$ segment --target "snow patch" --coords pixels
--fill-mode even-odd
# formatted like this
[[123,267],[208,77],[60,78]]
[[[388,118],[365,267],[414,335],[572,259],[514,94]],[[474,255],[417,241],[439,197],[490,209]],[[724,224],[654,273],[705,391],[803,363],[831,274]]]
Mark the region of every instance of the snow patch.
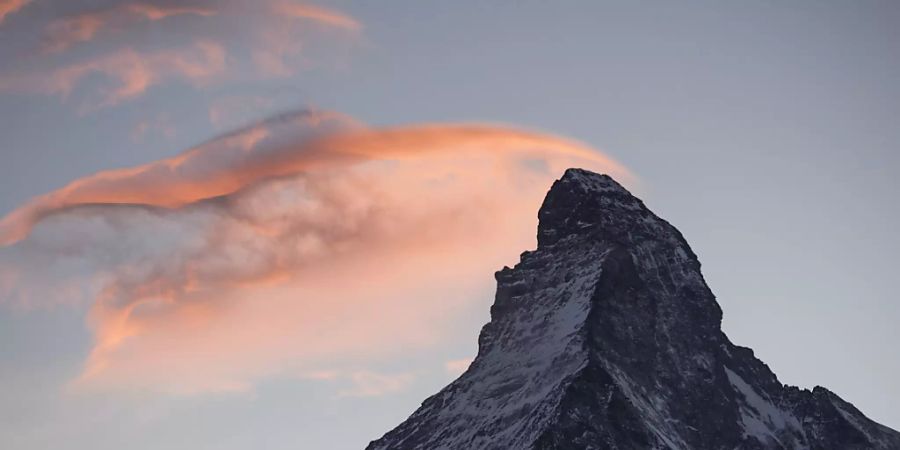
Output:
[[[778,407],[764,394],[760,394],[741,377],[725,366],[725,371],[730,383],[743,398],[740,408],[741,417],[745,437],[752,437],[764,444],[776,443],[780,446],[786,448],[807,448],[802,442],[798,442],[794,436],[795,432],[802,434],[802,428],[796,417]],[[787,442],[782,442],[783,439],[791,439]]]

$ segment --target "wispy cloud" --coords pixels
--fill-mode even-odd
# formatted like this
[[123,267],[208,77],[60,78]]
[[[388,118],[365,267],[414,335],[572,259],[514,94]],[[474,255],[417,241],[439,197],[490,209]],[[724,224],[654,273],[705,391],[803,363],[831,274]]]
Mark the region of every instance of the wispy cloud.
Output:
[[304,39],[298,39],[298,30],[306,30],[310,24],[318,25],[322,28],[332,28],[356,37],[362,29],[362,25],[353,18],[338,11],[309,4],[290,2],[276,2],[271,5],[272,12],[278,17],[286,20],[268,27],[259,34],[259,39],[263,44],[254,49],[252,57],[254,62],[262,75],[270,77],[286,77],[294,74],[299,66],[306,62],[302,57],[305,47]]
[[[352,17],[336,10],[308,4],[268,0],[253,3],[248,0],[221,2],[196,1],[175,3],[157,0],[112,0],[99,9],[86,2],[73,2],[66,5],[64,16],[53,16],[54,9],[43,10],[34,20],[41,24],[34,28],[40,39],[40,48],[18,65],[0,68],[0,93],[59,95],[63,99],[78,96],[89,96],[87,103],[77,105],[80,113],[118,105],[144,95],[149,87],[187,80],[193,86],[202,85],[212,77],[228,71],[222,82],[264,82],[267,78],[291,76],[316,63],[317,56],[328,55],[327,50],[310,57],[309,50],[333,41],[347,41],[341,37],[358,38],[362,25]],[[25,6],[25,1],[0,0],[0,19]],[[91,81],[95,75],[106,83],[97,91]]]
[[136,15],[141,16],[150,20],[159,20],[178,15],[187,15],[210,16],[215,15],[216,11],[212,8],[208,6],[199,6],[181,5],[177,6],[167,5],[157,5],[147,2],[137,2],[124,5],[123,9],[128,11]]
[[445,370],[449,373],[455,375],[460,375],[468,369],[471,364],[473,360],[472,358],[464,358],[462,359],[452,360],[445,362]]
[[349,377],[353,384],[353,387],[339,391],[338,397],[377,397],[392,394],[406,389],[414,380],[414,375],[409,373],[393,374],[384,374],[367,371],[354,373]]
[[[285,116],[248,127],[193,148],[175,157],[136,167],[102,172],[73,182],[61,189],[37,198],[0,220],[0,245],[8,245],[25,237],[36,223],[50,214],[81,205],[128,204],[175,208],[202,200],[227,195],[265,179],[300,173],[321,157],[313,148],[304,148],[303,144],[320,136],[356,126],[355,122],[343,115],[324,112],[311,112]],[[256,146],[271,134],[277,134],[264,146]]]
[[336,10],[326,8],[309,4],[292,2],[278,2],[273,5],[273,9],[275,13],[288,17],[307,21],[333,27],[341,28],[348,31],[358,32],[362,29],[362,25],[358,21],[351,17]]
[[415,379],[416,375],[408,372],[398,373],[382,373],[369,370],[321,370],[302,373],[300,378],[322,382],[338,383],[343,386],[336,391],[336,398],[380,397],[403,391],[409,387]]
[[[427,125],[382,129],[368,129],[339,114],[322,113],[279,116],[212,141],[165,161],[90,176],[28,203],[3,220],[0,235],[8,246],[0,250],[0,298],[35,306],[79,298],[90,306],[89,324],[96,341],[77,386],[94,388],[137,387],[183,392],[236,389],[285,370],[316,371],[341,359],[365,359],[428,345],[440,337],[441,323],[462,302],[471,301],[484,276],[533,243],[534,212],[551,180],[567,166],[585,166],[627,177],[627,171],[610,159],[575,142],[538,133],[481,125]],[[359,376],[355,394],[368,395],[398,389],[402,382],[368,374]]]
[[100,76],[105,81],[96,92],[92,93],[91,98],[79,107],[83,111],[116,105],[122,102],[140,96],[153,86],[171,80],[182,80],[201,86],[224,72],[226,65],[225,49],[220,44],[210,41],[199,41],[186,48],[175,50],[162,50],[147,53],[126,49],[59,68],[49,73],[35,74],[21,74],[0,79],[0,91],[14,92],[18,91],[53,94],[68,98],[76,88],[93,76]]
[[169,6],[137,2],[120,4],[101,10],[94,10],[65,17],[54,20],[47,25],[44,31],[43,48],[46,52],[54,53],[63,51],[77,44],[91,41],[103,30],[117,30],[121,32],[134,23],[143,20],[154,21],[180,15],[193,15],[207,17],[217,14],[215,10],[209,7],[193,6]]
[[76,16],[56,20],[46,26],[43,46],[43,50],[52,53],[64,51],[77,43],[86,42],[94,38],[100,29],[105,26],[105,19],[103,15],[99,14],[83,14]]
[[0,0],[0,24],[2,24],[8,15],[12,14],[20,10],[33,1],[31,0]]

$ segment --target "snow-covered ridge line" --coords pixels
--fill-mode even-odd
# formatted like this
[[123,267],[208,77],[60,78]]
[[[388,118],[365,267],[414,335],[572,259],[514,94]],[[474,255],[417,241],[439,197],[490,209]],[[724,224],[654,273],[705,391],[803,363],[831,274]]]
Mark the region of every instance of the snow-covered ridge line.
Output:
[[900,449],[900,434],[867,419],[863,414],[825,389],[803,390],[781,384],[771,370],[748,349],[732,344],[721,330],[722,312],[703,278],[698,259],[680,233],[610,177],[570,168],[550,189],[539,212],[538,249],[523,253],[518,265],[496,272],[498,286],[490,321],[480,332],[478,357],[461,377],[430,398],[404,423],[369,445],[368,449],[741,449],[752,450],[767,449]]

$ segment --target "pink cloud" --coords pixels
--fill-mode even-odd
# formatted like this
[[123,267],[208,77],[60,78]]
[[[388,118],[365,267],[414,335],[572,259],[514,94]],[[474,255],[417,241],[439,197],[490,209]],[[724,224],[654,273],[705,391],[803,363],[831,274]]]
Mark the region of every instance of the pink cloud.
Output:
[[78,16],[61,19],[52,22],[45,28],[44,51],[53,53],[63,51],[77,43],[86,42],[92,39],[105,24],[104,16],[99,14],[84,14]]
[[64,51],[74,45],[92,40],[101,30],[117,29],[121,31],[135,22],[143,20],[154,21],[165,19],[169,17],[183,15],[192,15],[206,17],[215,15],[216,11],[210,8],[193,6],[163,6],[138,2],[119,4],[103,10],[86,12],[54,20],[47,25],[44,31],[44,50],[53,53]]
[[[549,184],[565,167],[580,166],[609,172],[629,180],[628,172],[615,161],[576,142],[539,133],[481,125],[434,124],[369,130],[336,113],[285,115],[219,138],[165,161],[92,175],[29,203],[3,220],[2,235],[8,246],[0,250],[0,292],[4,298],[32,305],[46,305],[75,296],[90,307],[88,324],[95,337],[94,347],[74,387],[85,389],[141,388],[186,393],[248,389],[261,379],[282,374],[313,373],[367,373],[356,368],[441,342],[448,330],[446,323],[492,284],[491,273],[534,243],[535,213]],[[356,395],[395,392],[405,381],[368,374],[356,377]]]
[[387,375],[368,371],[353,373],[350,378],[354,385],[351,388],[339,391],[338,397],[377,397],[395,393],[404,390],[411,384],[414,379],[413,375],[408,373]]
[[[74,12],[61,17],[47,17],[48,11],[42,11],[44,23],[33,28],[41,35],[41,52],[23,59],[23,63],[0,69],[0,93],[37,94],[58,95],[62,98],[88,96],[90,100],[77,106],[81,113],[117,105],[145,94],[151,86],[187,80],[192,86],[203,86],[213,77],[224,83],[261,81],[273,77],[289,76],[315,65],[328,64],[345,53],[347,41],[343,36],[358,37],[362,25],[351,17],[336,10],[305,4],[266,0],[262,2],[183,2],[176,5],[154,1],[120,1],[100,9],[89,9],[79,3],[73,3]],[[24,6],[26,1],[0,0],[0,19]],[[103,86],[97,91],[91,81],[99,78]],[[181,37],[187,44],[172,41],[169,37]],[[78,52],[62,53],[79,44]],[[147,39],[151,36],[167,36],[167,39]],[[165,41],[166,48],[159,48],[158,43]],[[227,76],[221,76],[227,63]]]
[[194,15],[207,17],[216,15],[217,11],[209,7],[193,6],[169,6],[155,5],[151,3],[141,2],[137,2],[124,5],[123,9],[132,13],[150,20],[159,20],[174,16],[183,15]]
[[309,4],[290,2],[278,2],[273,5],[273,10],[277,14],[295,19],[304,20],[353,32],[357,32],[362,29],[362,25],[355,19],[347,15],[335,10]]
[[273,15],[282,20],[273,22],[259,33],[258,38],[261,44],[252,51],[252,58],[263,77],[286,77],[294,74],[299,66],[307,66],[311,64],[308,58],[304,58],[310,35],[308,24],[319,25],[319,28],[332,29],[342,32],[343,36],[357,38],[363,26],[355,19],[339,11],[303,3],[282,1],[270,3],[270,9]]
[[0,24],[2,24],[7,16],[16,12],[20,10],[30,3],[31,3],[31,0],[0,0]]
[[300,68],[308,67],[313,64],[305,54],[311,41],[309,29],[297,21],[316,23],[344,32],[343,36],[357,37],[361,27],[356,21],[351,18],[332,11],[306,5],[290,4],[277,4],[276,12],[280,13],[280,17],[292,20],[277,22],[260,31],[258,38],[260,44],[252,52],[252,58],[262,76],[271,77],[284,77],[292,75]]
[[99,76],[104,80],[104,86],[95,95],[93,100],[83,105],[81,109],[85,111],[112,106],[136,98],[153,86],[169,80],[182,80],[197,85],[204,85],[223,73],[226,65],[226,51],[220,44],[209,41],[198,41],[189,47],[177,50],[166,50],[144,53],[129,49],[123,50],[59,68],[47,74],[20,74],[14,77],[0,78],[0,91],[15,92],[32,92],[58,95],[64,98],[69,97],[75,89],[90,77]]
[[464,358],[462,359],[446,361],[445,366],[445,370],[449,373],[457,376],[461,374],[467,370],[473,361],[473,358]]

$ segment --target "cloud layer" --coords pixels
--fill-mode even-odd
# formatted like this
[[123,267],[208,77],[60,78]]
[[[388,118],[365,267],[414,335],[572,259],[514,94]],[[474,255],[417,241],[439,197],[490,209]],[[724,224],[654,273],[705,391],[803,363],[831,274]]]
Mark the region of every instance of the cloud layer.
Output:
[[[150,88],[171,82],[186,82],[198,87],[217,83],[244,83],[288,76],[341,52],[329,44],[357,42],[363,25],[341,11],[290,0],[230,1],[110,0],[99,2],[75,0],[40,9],[16,29],[7,42],[0,42],[0,55],[16,58],[17,64],[0,68],[0,93],[15,93],[55,95],[66,101],[74,98],[79,112],[89,112],[131,101],[145,94]],[[0,27],[16,25],[3,18],[27,6],[28,0],[0,0]],[[37,43],[30,51],[19,48],[33,41]],[[329,50],[316,52],[318,46]]]
[[[7,247],[0,249],[0,295],[10,303],[40,308],[61,303],[87,305],[95,344],[75,387],[84,388],[149,388],[175,392],[198,392],[247,389],[264,377],[341,370],[345,377],[368,372],[364,365],[399,352],[435,344],[446,330],[442,325],[491,283],[489,274],[533,245],[537,208],[551,181],[569,166],[589,167],[629,179],[628,171],[603,155],[574,142],[542,134],[494,126],[435,124],[371,130],[338,113],[310,112],[281,115],[214,140],[168,160],[92,175],[32,201],[3,219],[0,235]],[[393,389],[406,384],[369,377],[356,383]],[[346,395],[368,395],[374,388]]]

